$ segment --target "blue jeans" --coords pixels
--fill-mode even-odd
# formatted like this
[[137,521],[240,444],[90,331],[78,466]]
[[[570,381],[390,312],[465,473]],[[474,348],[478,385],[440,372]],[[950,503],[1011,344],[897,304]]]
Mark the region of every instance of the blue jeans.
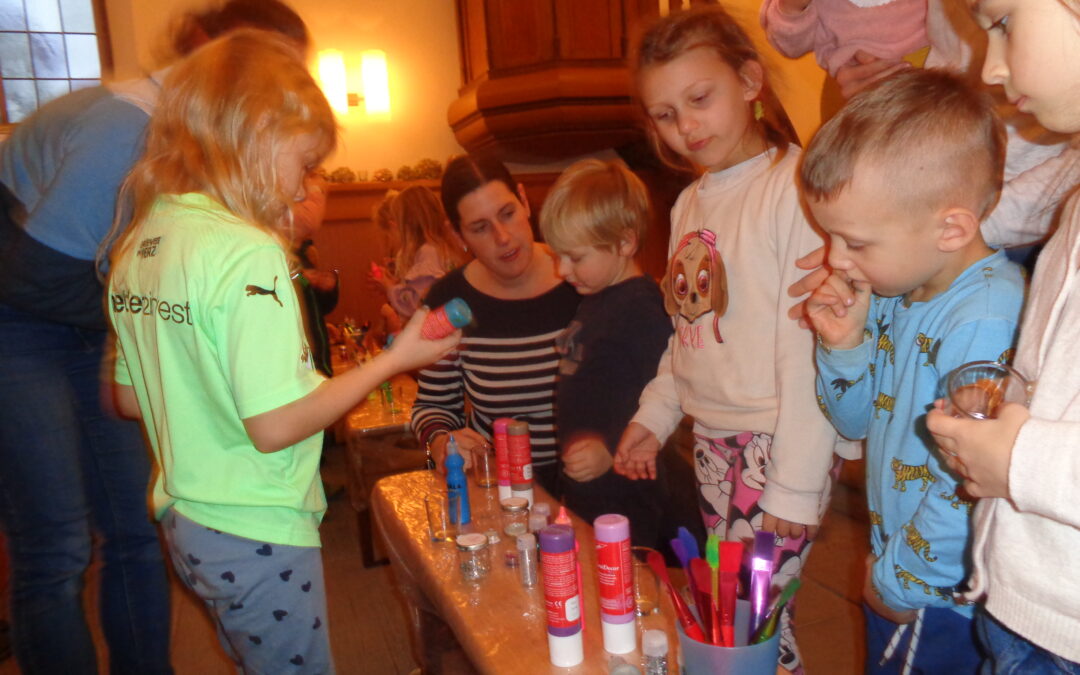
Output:
[[[933,675],[944,674],[965,675],[977,672],[983,656],[977,644],[972,620],[948,608],[930,607],[924,610],[923,625],[912,662],[912,672],[918,675]],[[885,649],[898,625],[880,616],[864,603],[863,607],[866,624],[867,651],[865,672],[874,675],[897,675],[903,671],[903,664],[911,645],[913,626],[909,626],[892,658],[884,664],[879,663]]]
[[979,639],[989,656],[979,672],[985,675],[1055,675],[1059,674],[1080,675],[1080,663],[1068,661],[1032,643],[1006,627],[983,609],[976,614],[976,629]]
[[45,322],[0,304],[0,521],[7,535],[11,562],[12,636],[15,655],[23,673],[97,673],[97,661],[82,605],[83,578],[90,561],[95,533],[101,550],[100,602],[101,620],[113,673],[169,673],[169,589],[161,546],[147,508],[150,458],[137,423],[116,418],[103,409],[101,395],[112,374],[101,372],[106,333]]

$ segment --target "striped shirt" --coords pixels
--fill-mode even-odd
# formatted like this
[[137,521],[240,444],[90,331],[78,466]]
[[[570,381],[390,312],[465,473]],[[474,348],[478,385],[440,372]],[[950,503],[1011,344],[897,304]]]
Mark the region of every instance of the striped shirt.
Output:
[[463,267],[449,274],[432,287],[425,301],[429,306],[438,307],[454,297],[460,297],[469,305],[475,319],[466,329],[458,349],[420,372],[418,394],[412,413],[412,427],[423,444],[436,429],[453,430],[468,426],[490,439],[494,419],[510,417],[529,423],[533,462],[536,467],[555,466],[557,451],[555,420],[555,390],[560,356],[556,349],[555,340],[575,315],[580,297],[569,284],[563,283],[534,298],[518,300],[498,299],[480,292],[465,280]]

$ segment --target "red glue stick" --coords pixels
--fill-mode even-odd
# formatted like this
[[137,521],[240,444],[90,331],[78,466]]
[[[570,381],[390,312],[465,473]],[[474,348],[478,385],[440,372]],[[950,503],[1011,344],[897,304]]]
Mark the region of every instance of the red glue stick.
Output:
[[632,580],[633,572],[630,545],[630,526],[628,518],[620,514],[604,514],[594,520],[597,567],[604,651],[613,654],[626,654],[636,649],[635,603]]
[[498,470],[498,496],[500,500],[512,497],[510,461],[509,456],[509,450],[508,427],[514,420],[510,418],[499,418],[493,421],[493,440]]
[[539,534],[541,562],[547,620],[547,632],[551,663],[558,667],[572,667],[582,662],[584,657],[582,633],[581,594],[577,574],[578,561],[575,552],[575,539],[572,527],[564,525],[554,524],[542,529]]
[[453,298],[444,305],[429,312],[421,328],[421,334],[424,339],[437,340],[448,336],[456,330],[469,324],[472,319],[472,313],[465,301],[460,298]]
[[533,475],[531,459],[531,446],[527,422],[515,420],[508,425],[508,454],[510,474],[511,492],[512,496],[527,498],[530,509],[533,504],[533,494],[532,481]]

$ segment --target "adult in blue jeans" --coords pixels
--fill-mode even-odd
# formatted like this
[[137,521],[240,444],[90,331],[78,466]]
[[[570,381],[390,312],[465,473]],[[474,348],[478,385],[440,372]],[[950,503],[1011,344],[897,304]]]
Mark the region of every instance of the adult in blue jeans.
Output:
[[[97,657],[82,605],[83,578],[91,560],[95,539],[101,546],[100,618],[112,673],[169,673],[169,587],[161,546],[149,514],[147,496],[151,464],[139,425],[114,413],[109,339],[95,257],[112,224],[119,186],[142,150],[142,137],[163,76],[162,72],[144,80],[77,91],[46,104],[0,145],[0,524],[7,536],[11,570],[12,638],[15,656],[24,675],[97,673]],[[309,44],[305,25],[291,9],[275,0],[233,0],[189,18],[175,39],[176,52],[183,55],[213,37],[242,26],[270,29],[295,39],[301,51]]]

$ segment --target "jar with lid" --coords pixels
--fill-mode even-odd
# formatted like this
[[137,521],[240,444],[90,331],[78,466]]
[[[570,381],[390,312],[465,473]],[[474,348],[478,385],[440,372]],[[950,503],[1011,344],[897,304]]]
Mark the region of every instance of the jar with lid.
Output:
[[491,555],[486,535],[479,533],[468,533],[457,536],[456,541],[459,557],[459,562],[462,578],[466,581],[475,581],[485,577],[491,570]]
[[502,512],[501,520],[504,533],[511,538],[528,532],[529,516],[528,500],[523,497],[510,497],[500,501]]

